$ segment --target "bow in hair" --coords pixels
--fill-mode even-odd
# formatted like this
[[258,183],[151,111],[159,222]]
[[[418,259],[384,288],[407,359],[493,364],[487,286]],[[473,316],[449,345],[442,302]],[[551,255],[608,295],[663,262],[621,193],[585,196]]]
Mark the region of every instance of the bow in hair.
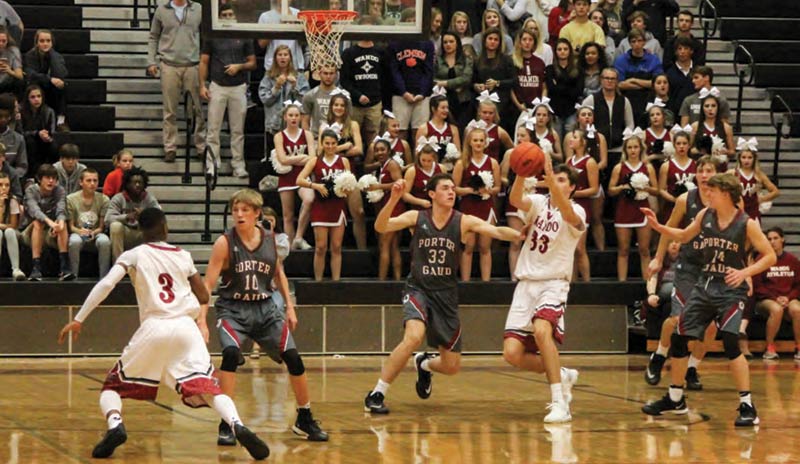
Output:
[[387,132],[383,132],[385,133],[381,135],[376,135],[372,142],[373,144],[379,141],[379,140],[383,140],[391,144],[392,140],[390,135],[388,131]]
[[383,115],[388,118],[391,119],[397,119],[393,112],[392,112],[388,110],[383,110]]
[[495,103],[499,103],[500,99],[497,93],[492,93],[490,94],[488,90],[484,90],[478,95],[476,99],[482,103],[490,101]]
[[432,90],[432,96],[441,96],[445,97],[447,94],[447,90],[443,86],[435,85]]
[[322,122],[320,125],[320,133],[326,130],[330,130],[337,134],[337,136],[341,136],[341,132],[343,128],[342,124],[335,122],[333,124],[329,124],[326,122]]
[[706,89],[704,88],[699,91],[699,97],[701,100],[706,98],[709,96],[717,97],[717,99],[720,95],[720,90],[716,87],[711,87],[710,89]]
[[439,146],[439,141],[436,136],[432,136],[428,138],[421,136],[417,141],[417,145],[415,151],[419,154],[426,145],[429,146],[435,150],[438,150]]
[[351,100],[351,96],[349,92],[342,88],[338,87],[329,93],[330,97],[332,97],[336,95],[343,95],[347,100]]
[[473,120],[467,125],[466,132],[468,132],[473,129],[480,129],[484,130],[484,131],[488,129],[488,127],[485,121],[481,120]]
[[641,128],[637,127],[635,129],[631,130],[630,128],[626,128],[623,132],[623,140],[627,140],[633,137],[637,137],[643,140],[644,140],[645,136],[645,133]]
[[666,106],[665,104],[660,98],[656,97],[653,102],[651,102],[647,103],[646,108],[646,112],[648,112],[654,107],[658,107],[663,108]]
[[550,99],[545,96],[540,99],[541,98],[537,98],[532,101],[533,109],[533,113],[539,106],[543,106],[547,108],[550,113],[554,113],[553,108],[549,105]]
[[673,134],[680,132],[684,132],[688,134],[692,134],[692,126],[687,124],[687,125],[682,127],[678,124],[675,124],[669,131]]
[[302,103],[296,100],[294,100],[288,99],[283,102],[283,107],[294,106],[300,108],[302,108]]
[[758,140],[754,137],[746,140],[746,139],[739,137],[737,142],[736,151],[749,151],[754,152],[758,151]]
[[594,108],[593,105],[585,104],[578,102],[580,103],[576,103],[574,107],[577,111],[579,111],[584,108],[585,108],[589,109],[594,112]]

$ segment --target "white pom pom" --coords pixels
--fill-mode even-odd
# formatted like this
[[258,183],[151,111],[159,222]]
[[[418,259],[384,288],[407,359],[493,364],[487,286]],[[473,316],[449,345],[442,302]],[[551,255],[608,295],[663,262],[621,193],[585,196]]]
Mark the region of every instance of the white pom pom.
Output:
[[524,183],[524,190],[526,193],[535,191],[538,181],[536,177],[532,176],[533,177],[529,177],[525,178]]
[[[759,204],[759,211],[761,214],[765,214],[770,210],[773,205],[771,201],[766,201],[764,202],[760,201]],[[759,193],[760,198],[769,194],[769,190],[761,190]]]
[[[487,190],[493,187],[494,180],[493,173],[488,171],[479,171],[478,174],[483,182],[484,186]],[[488,194],[484,194],[480,196],[482,200],[487,200],[492,196]]]
[[401,154],[397,153],[392,158],[399,166],[402,170],[403,166],[404,168],[405,162]]
[[695,183],[691,181],[687,181],[683,183],[684,186],[687,190],[688,191],[697,189],[697,187]]
[[376,203],[380,202],[383,198],[385,193],[384,190],[371,190],[366,193],[366,197],[369,203]]
[[545,139],[541,139],[538,144],[544,154],[547,154],[552,156],[553,152],[553,146],[551,142],[549,140]]
[[[725,149],[725,142],[719,137],[715,135],[716,136],[712,136],[712,154],[716,156],[718,155],[721,156],[725,156],[723,155],[719,155],[720,152]],[[726,159],[727,161],[727,156]]]
[[358,181],[358,186],[359,190],[363,191],[367,191],[370,187],[379,183],[379,182],[376,176],[372,174],[366,174],[360,177]]
[[334,177],[334,194],[341,198],[347,197],[350,193],[358,188],[358,183],[354,175],[349,172],[342,172]]
[[673,143],[671,142],[665,142],[664,144],[663,151],[663,155],[667,158],[671,158],[675,156],[676,151]]
[[270,151],[270,160],[272,165],[275,172],[280,175],[289,173],[292,169],[292,165],[284,165],[278,161],[275,149]]
[[446,150],[445,159],[455,161],[459,159],[461,155],[457,148],[456,147],[453,143],[448,143],[446,147]]
[[635,200],[642,200],[647,199],[649,194],[645,189],[649,186],[649,178],[646,174],[639,172],[632,174],[630,181],[630,186],[636,190]]
[[454,167],[454,163],[446,158],[443,162],[439,164],[441,168],[444,173],[451,173]]

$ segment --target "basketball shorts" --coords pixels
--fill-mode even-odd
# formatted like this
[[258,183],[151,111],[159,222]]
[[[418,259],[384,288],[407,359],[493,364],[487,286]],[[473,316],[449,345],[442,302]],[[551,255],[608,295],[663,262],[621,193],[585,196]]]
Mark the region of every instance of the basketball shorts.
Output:
[[461,352],[462,341],[461,336],[461,326],[458,314],[458,287],[434,290],[423,290],[407,284],[403,292],[403,300],[404,323],[410,320],[422,320],[426,325],[426,332],[427,342],[430,347],[437,348],[441,347],[447,350],[455,352]]
[[[262,301],[248,302],[238,301],[220,298],[215,303],[218,330],[222,349],[233,346],[241,350],[241,346],[248,338],[259,344],[261,350],[277,363],[281,363],[281,353],[297,348],[285,320],[285,304],[279,292],[274,292],[271,298]],[[244,364],[244,358],[240,357],[239,365]]]
[[122,397],[141,400],[155,400],[161,378],[163,378],[168,387],[177,391],[186,405],[192,407],[208,406],[200,395],[206,394],[215,395],[222,393],[213,374],[214,369],[205,342],[194,320],[187,316],[177,318],[167,319],[148,318],[144,321],[134,334],[115,365],[107,375],[102,390],[114,390]]
[[554,339],[559,343],[563,343],[564,333],[564,317],[569,289],[569,282],[564,280],[554,280],[536,281],[522,280],[517,283],[505,325],[504,338],[516,338],[524,343],[527,351],[535,353],[538,351],[533,334],[533,323],[535,319],[543,319],[551,323]]
[[680,314],[676,330],[679,335],[684,335],[694,339],[702,339],[707,326],[713,321],[716,323],[718,330],[738,335],[740,325],[747,302],[747,284],[742,284],[737,289],[726,285],[723,279],[719,277],[702,277],[697,283],[686,304],[685,310]]
[[679,263],[675,273],[673,284],[674,285],[671,297],[671,308],[670,317],[678,316],[684,311],[686,304],[694,289],[694,287],[697,283],[699,276],[700,269],[696,266]]

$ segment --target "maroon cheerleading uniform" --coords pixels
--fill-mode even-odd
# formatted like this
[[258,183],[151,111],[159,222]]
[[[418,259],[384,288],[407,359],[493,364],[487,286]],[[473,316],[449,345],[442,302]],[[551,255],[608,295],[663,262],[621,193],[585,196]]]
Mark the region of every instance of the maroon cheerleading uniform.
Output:
[[[647,223],[644,215],[639,208],[648,208],[649,204],[647,199],[641,200],[637,200],[628,197],[625,193],[621,193],[618,197],[615,213],[615,227],[631,228],[644,227]],[[635,173],[642,173],[649,177],[646,163],[640,162],[639,167],[633,167],[626,161],[621,164],[621,168],[619,174],[619,184],[627,183],[629,176]]]
[[[694,183],[697,170],[697,163],[693,160],[689,159],[687,164],[682,168],[674,157],[668,161],[667,183],[666,188],[668,193],[677,199],[678,195],[678,186],[690,182]],[[674,203],[666,201],[661,212],[661,218],[665,221],[669,218],[674,207]]]
[[[568,165],[578,173],[575,191],[582,190],[590,188],[588,177],[587,164],[591,157],[589,154],[583,154],[585,155],[576,161],[574,156],[569,159]],[[592,198],[588,197],[582,198],[573,198],[573,201],[584,209],[587,223],[589,223],[591,218],[591,208]]]
[[[284,128],[281,133],[284,151],[287,157],[307,155],[307,144],[305,130],[300,129],[299,134],[296,139],[292,139]],[[299,188],[296,184],[297,178],[304,166],[292,166],[291,171],[285,174],[279,175],[278,180],[278,191],[284,191],[295,190]]]
[[[661,136],[657,136],[653,131],[652,128],[648,128],[645,132],[645,142],[646,152],[648,155],[659,154],[663,153],[657,153],[653,151],[653,147],[655,143],[660,140],[664,142],[671,142],[671,135],[668,129],[663,129],[663,132]],[[660,163],[657,167],[656,168],[660,167]]]
[[749,176],[745,175],[741,170],[737,168],[736,171],[737,176],[742,186],[742,197],[744,204],[744,208],[749,217],[760,222],[761,215],[759,210],[758,191],[758,180],[754,172]]
[[440,155],[437,161],[441,161],[441,157],[447,145],[448,144],[453,142],[453,132],[450,124],[445,122],[444,127],[441,129],[435,127],[432,121],[427,121],[427,138],[435,137],[439,145],[439,149],[438,151]]
[[[472,215],[489,222],[496,221],[497,218],[494,209],[494,201],[493,197],[483,200],[479,195],[472,194],[461,197],[459,209],[462,213]],[[471,178],[478,175],[479,172],[484,171],[492,173],[492,159],[488,154],[484,154],[484,157],[480,164],[471,159],[469,165],[464,167],[461,184],[460,187],[469,187]]]
[[[379,184],[388,184],[394,182],[388,169],[387,166],[390,162],[395,162],[391,158],[386,160],[381,167],[379,173]],[[390,217],[396,217],[406,211],[406,207],[405,202],[399,201],[394,208]],[[384,196],[380,202],[381,209],[385,206],[389,199],[391,191],[385,191]]]
[[398,156],[405,162],[405,151],[401,140],[399,137],[390,143],[391,149],[391,154],[390,152],[391,157]]
[[[424,200],[431,201],[426,192],[426,184],[431,177],[442,172],[442,170],[439,164],[435,162],[433,169],[429,172],[424,171],[419,165],[415,165],[415,175],[413,184],[410,193],[415,197]],[[415,209],[421,209],[418,205],[409,205],[410,208]]]
[[[326,199],[317,193],[311,209],[311,223],[312,227],[316,226],[333,227],[346,224],[346,198],[341,198],[335,195],[334,191],[330,191]],[[324,160],[324,156],[318,157],[312,173],[316,183],[324,183],[328,176],[347,171],[342,156],[336,155],[332,163],[328,163]]]
[[499,135],[499,128],[496,124],[492,124],[486,131],[487,139],[487,146],[485,152],[487,154],[492,158],[501,163],[501,152],[502,146]]

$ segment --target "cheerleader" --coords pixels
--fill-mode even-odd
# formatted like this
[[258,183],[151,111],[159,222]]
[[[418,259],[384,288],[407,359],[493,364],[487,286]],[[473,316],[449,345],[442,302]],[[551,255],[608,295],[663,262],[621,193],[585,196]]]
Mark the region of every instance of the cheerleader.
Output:
[[551,128],[551,116],[553,113],[552,109],[547,102],[540,102],[534,101],[534,107],[532,111],[533,119],[533,142],[538,144],[542,140],[547,140],[551,144],[553,148],[551,156],[555,161],[561,162],[565,159],[562,150],[562,146],[560,137],[556,131]]
[[437,149],[434,144],[428,143],[417,149],[416,159],[414,164],[407,170],[404,176],[405,180],[405,190],[403,199],[407,206],[413,209],[427,209],[431,207],[431,203],[425,189],[428,180],[436,174],[443,172],[442,168],[437,162]]
[[675,154],[659,167],[659,190],[662,201],[660,212],[663,221],[666,222],[670,217],[676,201],[679,196],[690,188],[695,188],[694,181],[697,170],[696,162],[689,157],[690,135],[680,130],[672,136],[672,143],[674,147]]
[[[285,104],[283,118],[286,128],[274,135],[275,157],[278,162],[286,166],[291,166],[291,171],[279,175],[278,190],[281,203],[283,222],[283,228],[290,240],[292,249],[308,250],[312,247],[303,237],[309,224],[310,212],[314,199],[314,194],[313,190],[298,187],[297,178],[309,159],[310,154],[315,153],[315,146],[313,138],[310,132],[301,128],[301,103],[297,101],[290,101]],[[294,225],[295,217],[295,193],[301,199],[301,204],[296,230]]]
[[[391,142],[381,139],[374,144],[375,157],[381,164],[378,177],[378,183],[369,190],[384,190],[384,195],[377,208],[379,212],[388,201],[394,182],[403,178],[401,167],[397,160],[391,156]],[[387,232],[378,235],[379,251],[379,269],[378,276],[379,280],[386,280],[391,263],[394,280],[401,280],[402,263],[399,245],[399,232]],[[396,217],[406,211],[405,202],[398,202],[392,212],[391,217]]]
[[[461,158],[454,166],[453,175],[456,193],[461,199],[459,208],[462,213],[475,216],[492,224],[497,222],[493,204],[493,197],[499,193],[501,186],[499,163],[485,152],[487,141],[487,134],[485,130],[480,128],[474,128],[468,134]],[[491,250],[492,238],[482,235],[476,238],[476,234],[468,233],[464,241],[464,247],[460,264],[462,280],[469,281],[472,267],[472,256],[477,241],[479,252],[481,281],[489,281],[491,277],[491,265],[492,261]],[[491,187],[487,187],[479,172],[487,172],[492,178]]]
[[664,155],[664,144],[672,140],[670,131],[666,127],[666,115],[664,105],[658,97],[654,102],[647,104],[646,112],[648,116],[649,126],[645,131],[646,161],[653,165],[657,172],[668,157]]
[[[742,195],[745,212],[753,219],[760,223],[761,215],[760,204],[770,202],[780,195],[780,191],[761,169],[758,157],[757,146],[758,140],[754,137],[747,140],[738,138],[737,149],[738,153],[736,168],[728,172],[737,176],[742,186]],[[763,190],[767,190],[764,195],[758,195]]]
[[487,146],[484,152],[497,162],[501,162],[501,155],[508,149],[513,148],[513,143],[509,135],[506,130],[499,126],[500,117],[497,110],[496,101],[499,102],[499,97],[495,94],[488,94],[488,92],[484,92],[477,97],[479,103],[477,113],[477,119],[471,122],[467,127],[465,131],[465,140],[463,145],[466,145],[466,141],[471,130],[477,127],[484,129],[487,135]]
[[[642,276],[647,276],[646,270],[650,259],[650,243],[651,231],[643,214],[639,209],[649,207],[647,195],[658,195],[657,183],[654,169],[652,165],[643,160],[645,150],[643,141],[641,137],[642,131],[638,127],[636,131],[625,130],[621,160],[612,170],[609,186],[609,195],[613,197],[619,196],[616,206],[614,222],[617,237],[618,249],[617,263],[618,281],[627,281],[630,244],[632,234],[631,229],[636,231]],[[636,174],[644,174],[648,180],[646,187],[637,191],[631,184],[631,178]]]
[[375,138],[368,149],[364,164],[364,173],[373,172],[381,168],[382,163],[376,161],[374,153],[374,145],[377,140],[382,139],[388,141],[391,147],[391,156],[396,159],[401,166],[404,172],[413,164],[413,159],[409,143],[400,138],[400,125],[394,114],[384,109],[380,127],[380,135]]
[[435,137],[438,142],[438,162],[442,161],[444,156],[447,144],[452,143],[456,146],[457,150],[461,152],[461,146],[460,135],[457,125],[451,122],[451,118],[449,104],[446,97],[441,95],[437,95],[430,98],[429,102],[431,118],[428,122],[417,130],[415,139],[418,140],[423,137],[430,141],[431,137]]
[[[590,218],[592,199],[599,190],[599,172],[596,160],[587,153],[587,141],[583,131],[577,129],[571,131],[570,144],[572,155],[566,163],[578,173],[578,179],[573,196],[573,200],[584,209],[586,218]],[[581,237],[575,252],[576,272],[584,282],[590,282],[590,263],[586,246],[587,234],[585,230]]]
[[702,104],[702,116],[700,120],[692,123],[691,153],[695,159],[703,154],[715,155],[718,153],[712,153],[713,147],[711,140],[715,137],[720,138],[724,143],[724,147],[719,154],[727,158],[735,155],[735,148],[733,136],[733,131],[730,125],[722,119],[719,110],[719,99],[710,93],[701,100]]
[[313,264],[315,280],[322,281],[325,265],[325,259],[330,242],[330,264],[332,280],[336,281],[340,280],[342,256],[341,251],[346,222],[345,210],[347,205],[346,199],[337,196],[332,190],[331,184],[328,180],[341,173],[350,171],[349,161],[337,152],[339,137],[334,131],[327,129],[320,134],[321,156],[311,156],[296,180],[298,186],[312,189],[317,193],[311,209],[311,225],[314,230],[315,246],[315,252]]

